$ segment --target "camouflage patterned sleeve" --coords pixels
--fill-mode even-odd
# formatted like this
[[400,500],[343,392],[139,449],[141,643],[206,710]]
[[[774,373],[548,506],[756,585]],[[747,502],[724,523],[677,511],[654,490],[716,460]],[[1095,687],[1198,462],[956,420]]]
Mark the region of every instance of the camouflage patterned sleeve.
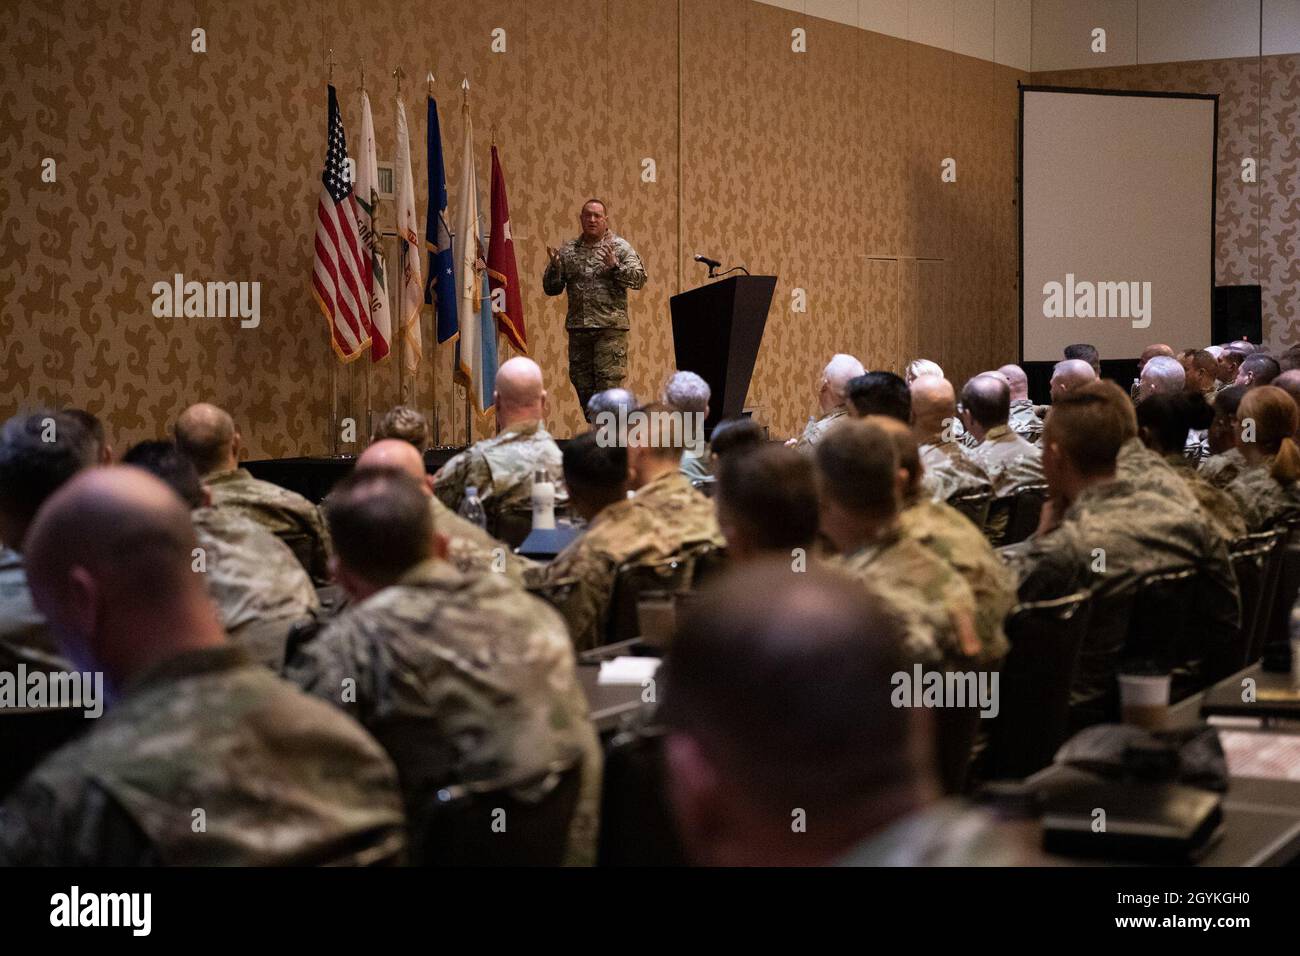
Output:
[[472,487],[480,492],[491,482],[491,472],[486,460],[479,454],[475,454],[471,449],[457,455],[444,464],[434,476],[434,494],[451,510],[458,511],[467,488]]
[[626,254],[620,258],[619,264],[615,271],[615,279],[625,287],[635,290],[641,289],[647,281],[647,274],[638,253],[628,244],[624,243],[626,250]]
[[285,667],[283,676],[304,691],[344,711],[359,721],[366,720],[365,707],[375,699],[373,683],[375,668],[368,666],[363,658],[365,642],[352,633],[353,617],[346,613],[326,626],[314,639],[298,649],[293,658]]
[[1022,601],[1048,600],[1070,594],[1085,586],[1084,573],[1087,566],[1074,528],[1070,525],[1062,525],[1052,531],[1031,537],[1022,542],[1000,549],[999,553],[1017,580],[1017,600]]
[[318,506],[311,511],[309,519],[313,538],[312,557],[312,565],[309,572],[315,586],[325,586],[331,583],[330,562],[332,543],[320,507]]
[[565,620],[575,650],[582,651],[598,646],[603,640],[602,630],[617,569],[602,555],[580,548],[567,556],[560,554],[549,566],[528,575],[530,588],[554,606]]

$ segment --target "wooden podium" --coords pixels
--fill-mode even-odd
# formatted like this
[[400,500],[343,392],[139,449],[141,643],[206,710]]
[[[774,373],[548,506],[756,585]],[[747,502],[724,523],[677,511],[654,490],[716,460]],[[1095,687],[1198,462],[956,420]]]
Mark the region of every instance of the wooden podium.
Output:
[[732,276],[673,296],[670,301],[677,370],[697,372],[709,385],[712,393],[705,427],[708,434],[720,420],[739,416],[743,409],[776,283],[776,276]]

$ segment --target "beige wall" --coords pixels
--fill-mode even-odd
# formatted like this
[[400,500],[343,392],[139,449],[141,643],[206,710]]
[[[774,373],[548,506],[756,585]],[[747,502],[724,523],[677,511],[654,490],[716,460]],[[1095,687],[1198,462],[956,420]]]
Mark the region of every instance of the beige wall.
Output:
[[[404,67],[419,197],[425,192],[423,75],[436,70],[453,205],[459,201],[459,79],[471,79],[480,183],[487,189],[489,132],[494,124],[506,173],[530,339],[555,395],[554,431],[571,434],[581,419],[566,376],[563,300],[541,295],[544,248],[575,232],[577,205],[591,193],[608,197],[615,226],[641,251],[652,279],[632,300],[631,385],[646,395],[658,388],[672,361],[668,297],[704,279],[690,255],[703,250],[780,277],[749,400],[778,435],[795,432],[813,409],[815,375],[831,351],[851,350],[871,366],[898,368],[919,353],[940,361],[956,379],[1013,358],[1016,339],[1016,224],[1013,196],[1018,69],[749,0],[684,0],[680,28],[677,0],[481,0],[477,3],[319,0],[23,2],[9,13],[0,55],[0,412],[36,402],[77,402],[105,416],[120,445],[162,433],[185,403],[204,397],[231,408],[255,457],[327,453],[331,447],[330,353],[323,322],[309,296],[312,233],[323,146],[326,52],[332,46],[348,134],[359,136],[358,67],[366,67],[382,161],[393,155],[392,67]],[[246,330],[230,319],[153,319],[150,286],[179,272],[195,280],[258,279],[262,284],[262,326]],[[341,414],[363,413],[363,365],[340,372]],[[396,399],[396,370],[391,363],[373,372],[375,408]],[[438,362],[443,415],[450,414],[447,349]],[[940,183],[940,162],[951,155],[959,164],[956,184]],[[790,30],[808,29],[808,53],[790,53]],[[190,29],[207,29],[208,53],[190,52]],[[490,32],[507,28],[507,54],[489,52]],[[807,290],[807,314],[789,311],[794,287]],[[40,182],[40,162],[57,159],[57,183]],[[419,393],[432,403],[432,363],[425,363]],[[657,162],[658,182],[639,181],[645,157]]]

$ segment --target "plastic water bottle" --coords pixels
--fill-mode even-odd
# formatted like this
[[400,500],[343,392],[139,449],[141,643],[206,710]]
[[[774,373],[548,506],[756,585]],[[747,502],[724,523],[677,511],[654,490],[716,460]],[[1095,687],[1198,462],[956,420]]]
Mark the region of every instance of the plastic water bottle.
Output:
[[466,489],[465,495],[459,507],[460,516],[481,528],[486,528],[486,514],[476,489],[471,487]]
[[532,526],[534,530],[555,529],[555,486],[546,471],[539,469],[534,472],[531,495],[532,511]]

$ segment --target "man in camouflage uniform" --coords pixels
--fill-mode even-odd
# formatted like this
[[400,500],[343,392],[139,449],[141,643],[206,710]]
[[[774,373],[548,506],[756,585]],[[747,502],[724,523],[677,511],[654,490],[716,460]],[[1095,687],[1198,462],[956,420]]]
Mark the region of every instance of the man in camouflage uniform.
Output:
[[30,668],[48,671],[63,671],[69,667],[30,595],[22,552],[28,530],[39,508],[66,480],[98,463],[97,444],[80,420],[63,412],[40,411],[29,414],[19,414],[5,422],[0,435],[0,539],[5,543],[0,546],[0,671],[13,671],[20,662]]
[[741,448],[721,459],[715,496],[718,521],[726,542],[728,561],[742,562],[780,555],[793,564],[802,556],[806,568],[810,556],[816,553],[818,528],[818,493],[815,470],[809,457],[791,448],[772,443],[752,448]]
[[301,495],[272,483],[257,479],[238,465],[243,438],[228,413],[212,404],[202,403],[191,406],[181,413],[175,425],[175,438],[178,448],[191,460],[211,494],[212,506],[236,512],[260,525],[281,539],[293,552],[316,585],[329,584],[328,564],[329,550],[328,540],[316,506]]
[[966,581],[975,599],[975,629],[985,656],[995,659],[1004,656],[1009,647],[1004,628],[1005,617],[1015,603],[1015,581],[978,526],[945,502],[932,501],[922,493],[922,468],[914,436],[907,426],[891,417],[871,415],[864,420],[879,427],[893,440],[900,467],[907,474],[898,521],[904,535],[924,546],[951,566]]
[[567,442],[563,454],[563,467],[574,513],[587,522],[586,530],[549,563],[527,570],[527,585],[553,603],[567,620],[571,640],[579,652],[605,643],[611,599],[618,570],[626,564],[666,560],[678,551],[680,543],[673,540],[661,521],[642,503],[628,497],[629,483],[628,449],[622,443],[602,443],[597,432],[588,432]]
[[1224,489],[1248,466],[1246,460],[1235,444],[1239,430],[1237,414],[1246,390],[1243,386],[1227,385],[1216,394],[1214,405],[1215,416],[1208,430],[1204,452],[1200,459],[1198,472],[1203,479],[1217,488]]
[[81,473],[51,498],[31,529],[26,549],[35,602],[67,644],[69,657],[103,673],[109,709],[82,734],[43,761],[0,807],[0,864],[66,866],[367,864],[398,861],[404,849],[403,820],[395,770],[379,745],[355,722],[298,691],[227,643],[201,577],[190,569],[194,538],[188,509],[167,486],[138,468],[104,468]]
[[478,442],[446,462],[434,475],[434,495],[451,510],[458,511],[469,489],[475,489],[486,514],[489,530],[495,529],[506,514],[530,514],[533,477],[537,470],[545,471],[555,485],[557,507],[566,504],[559,448],[543,425],[549,405],[540,367],[530,359],[520,356],[509,360],[498,369],[494,398],[498,435]]
[[[642,440],[633,429],[628,432],[628,460],[631,486],[635,492],[633,500],[638,506],[647,510],[659,521],[669,537],[679,548],[697,544],[726,545],[717,522],[713,503],[693,486],[679,470],[683,447],[673,433],[655,435],[652,423]],[[648,422],[665,421],[672,410],[665,405],[653,403],[642,407],[637,414],[645,415]]]
[[[901,653],[902,626],[885,605],[852,581],[816,568],[792,574],[787,559],[741,565],[701,598],[680,626],[679,640],[667,662],[659,717],[666,730],[664,744],[666,785],[686,855],[696,864],[729,866],[868,865],[1006,865],[1035,863],[1037,833],[1000,825],[987,811],[936,797],[940,789],[928,757],[934,747],[933,726],[897,701],[898,676],[911,666]],[[791,827],[791,807],[807,814],[807,828]]]
[[[1132,585],[1139,576],[1155,571],[1196,567],[1201,573],[1201,604],[1206,640],[1219,640],[1237,626],[1240,602],[1225,543],[1201,514],[1190,491],[1182,485],[1182,498],[1171,495],[1164,482],[1136,481],[1118,474],[1117,460],[1136,425],[1132,404],[1122,390],[1112,382],[1097,382],[1082,386],[1053,405],[1042,440],[1044,469],[1050,494],[1038,532],[1025,542],[1002,549],[1019,581],[1019,598],[1026,601],[1054,598],[1085,588],[1104,599]],[[1115,687],[1115,670],[1126,634],[1111,628],[1093,628],[1088,635],[1098,643],[1083,646],[1071,694],[1072,706],[1094,709]],[[1181,481],[1161,461],[1160,468],[1181,485]],[[1090,720],[1106,716],[1095,712]]]
[[524,570],[535,563],[514,553],[509,546],[489,535],[486,531],[452,511],[432,493],[432,476],[426,472],[422,455],[407,441],[388,439],[375,442],[357,459],[356,470],[376,468],[396,469],[411,476],[428,496],[436,532],[447,541],[447,560],[462,573],[503,573],[517,583],[522,583]]
[[589,399],[599,391],[621,385],[626,376],[628,331],[627,290],[643,288],[648,277],[639,256],[627,241],[609,230],[606,204],[595,197],[584,204],[580,214],[581,235],[556,249],[547,248],[549,260],[543,276],[543,291],[553,297],[568,289],[566,328],[569,338],[569,372],[581,409],[586,409]]
[[814,456],[821,486],[821,527],[841,556],[831,564],[859,580],[901,617],[905,624],[905,651],[909,660],[960,670],[997,661],[1006,653],[1005,643],[983,646],[975,629],[975,599],[967,583],[943,559],[904,533],[898,519],[898,458],[892,438],[878,425],[864,420],[846,419],[817,446]]
[[957,420],[955,393],[951,383],[937,376],[923,375],[911,383],[913,427],[923,467],[923,488],[934,501],[945,501],[957,495],[990,491],[992,487],[988,476],[956,438],[954,424]]
[[283,665],[287,638],[294,624],[314,616],[321,606],[313,583],[286,544],[262,527],[236,512],[210,507],[211,493],[203,487],[191,462],[169,441],[145,441],[133,446],[123,457],[123,463],[145,469],[168,484],[191,509],[191,518],[201,553],[192,563],[194,570],[204,576],[208,589],[220,612],[223,627],[232,642],[246,651],[252,658],[279,672]]
[[1043,428],[1043,420],[1036,412],[1034,403],[1029,399],[1027,376],[1018,365],[1010,364],[999,367],[998,372],[1006,379],[1011,395],[1008,424],[1011,430],[1032,444],[1037,444]]
[[852,356],[845,354],[835,354],[823,371],[818,384],[817,397],[820,413],[819,417],[810,420],[799,438],[786,443],[809,452],[832,427],[849,415],[848,398],[848,382],[864,374],[862,363]]
[[985,373],[970,379],[962,389],[962,417],[976,443],[969,456],[989,477],[996,497],[1010,496],[1023,486],[1043,483],[1040,450],[1010,429],[1008,418],[1010,411],[1010,390],[1003,378],[994,373]]
[[600,786],[601,756],[563,621],[554,611],[498,574],[461,574],[442,559],[427,501],[417,481],[400,471],[367,468],[345,478],[327,499],[326,516],[336,550],[336,574],[355,602],[302,648],[285,672],[305,690],[347,711],[375,734],[396,763],[411,826],[413,862],[422,862],[428,816],[440,787],[474,782],[509,783],[538,775],[559,764],[575,765],[581,778],[579,803],[569,834],[569,861],[593,862]]

